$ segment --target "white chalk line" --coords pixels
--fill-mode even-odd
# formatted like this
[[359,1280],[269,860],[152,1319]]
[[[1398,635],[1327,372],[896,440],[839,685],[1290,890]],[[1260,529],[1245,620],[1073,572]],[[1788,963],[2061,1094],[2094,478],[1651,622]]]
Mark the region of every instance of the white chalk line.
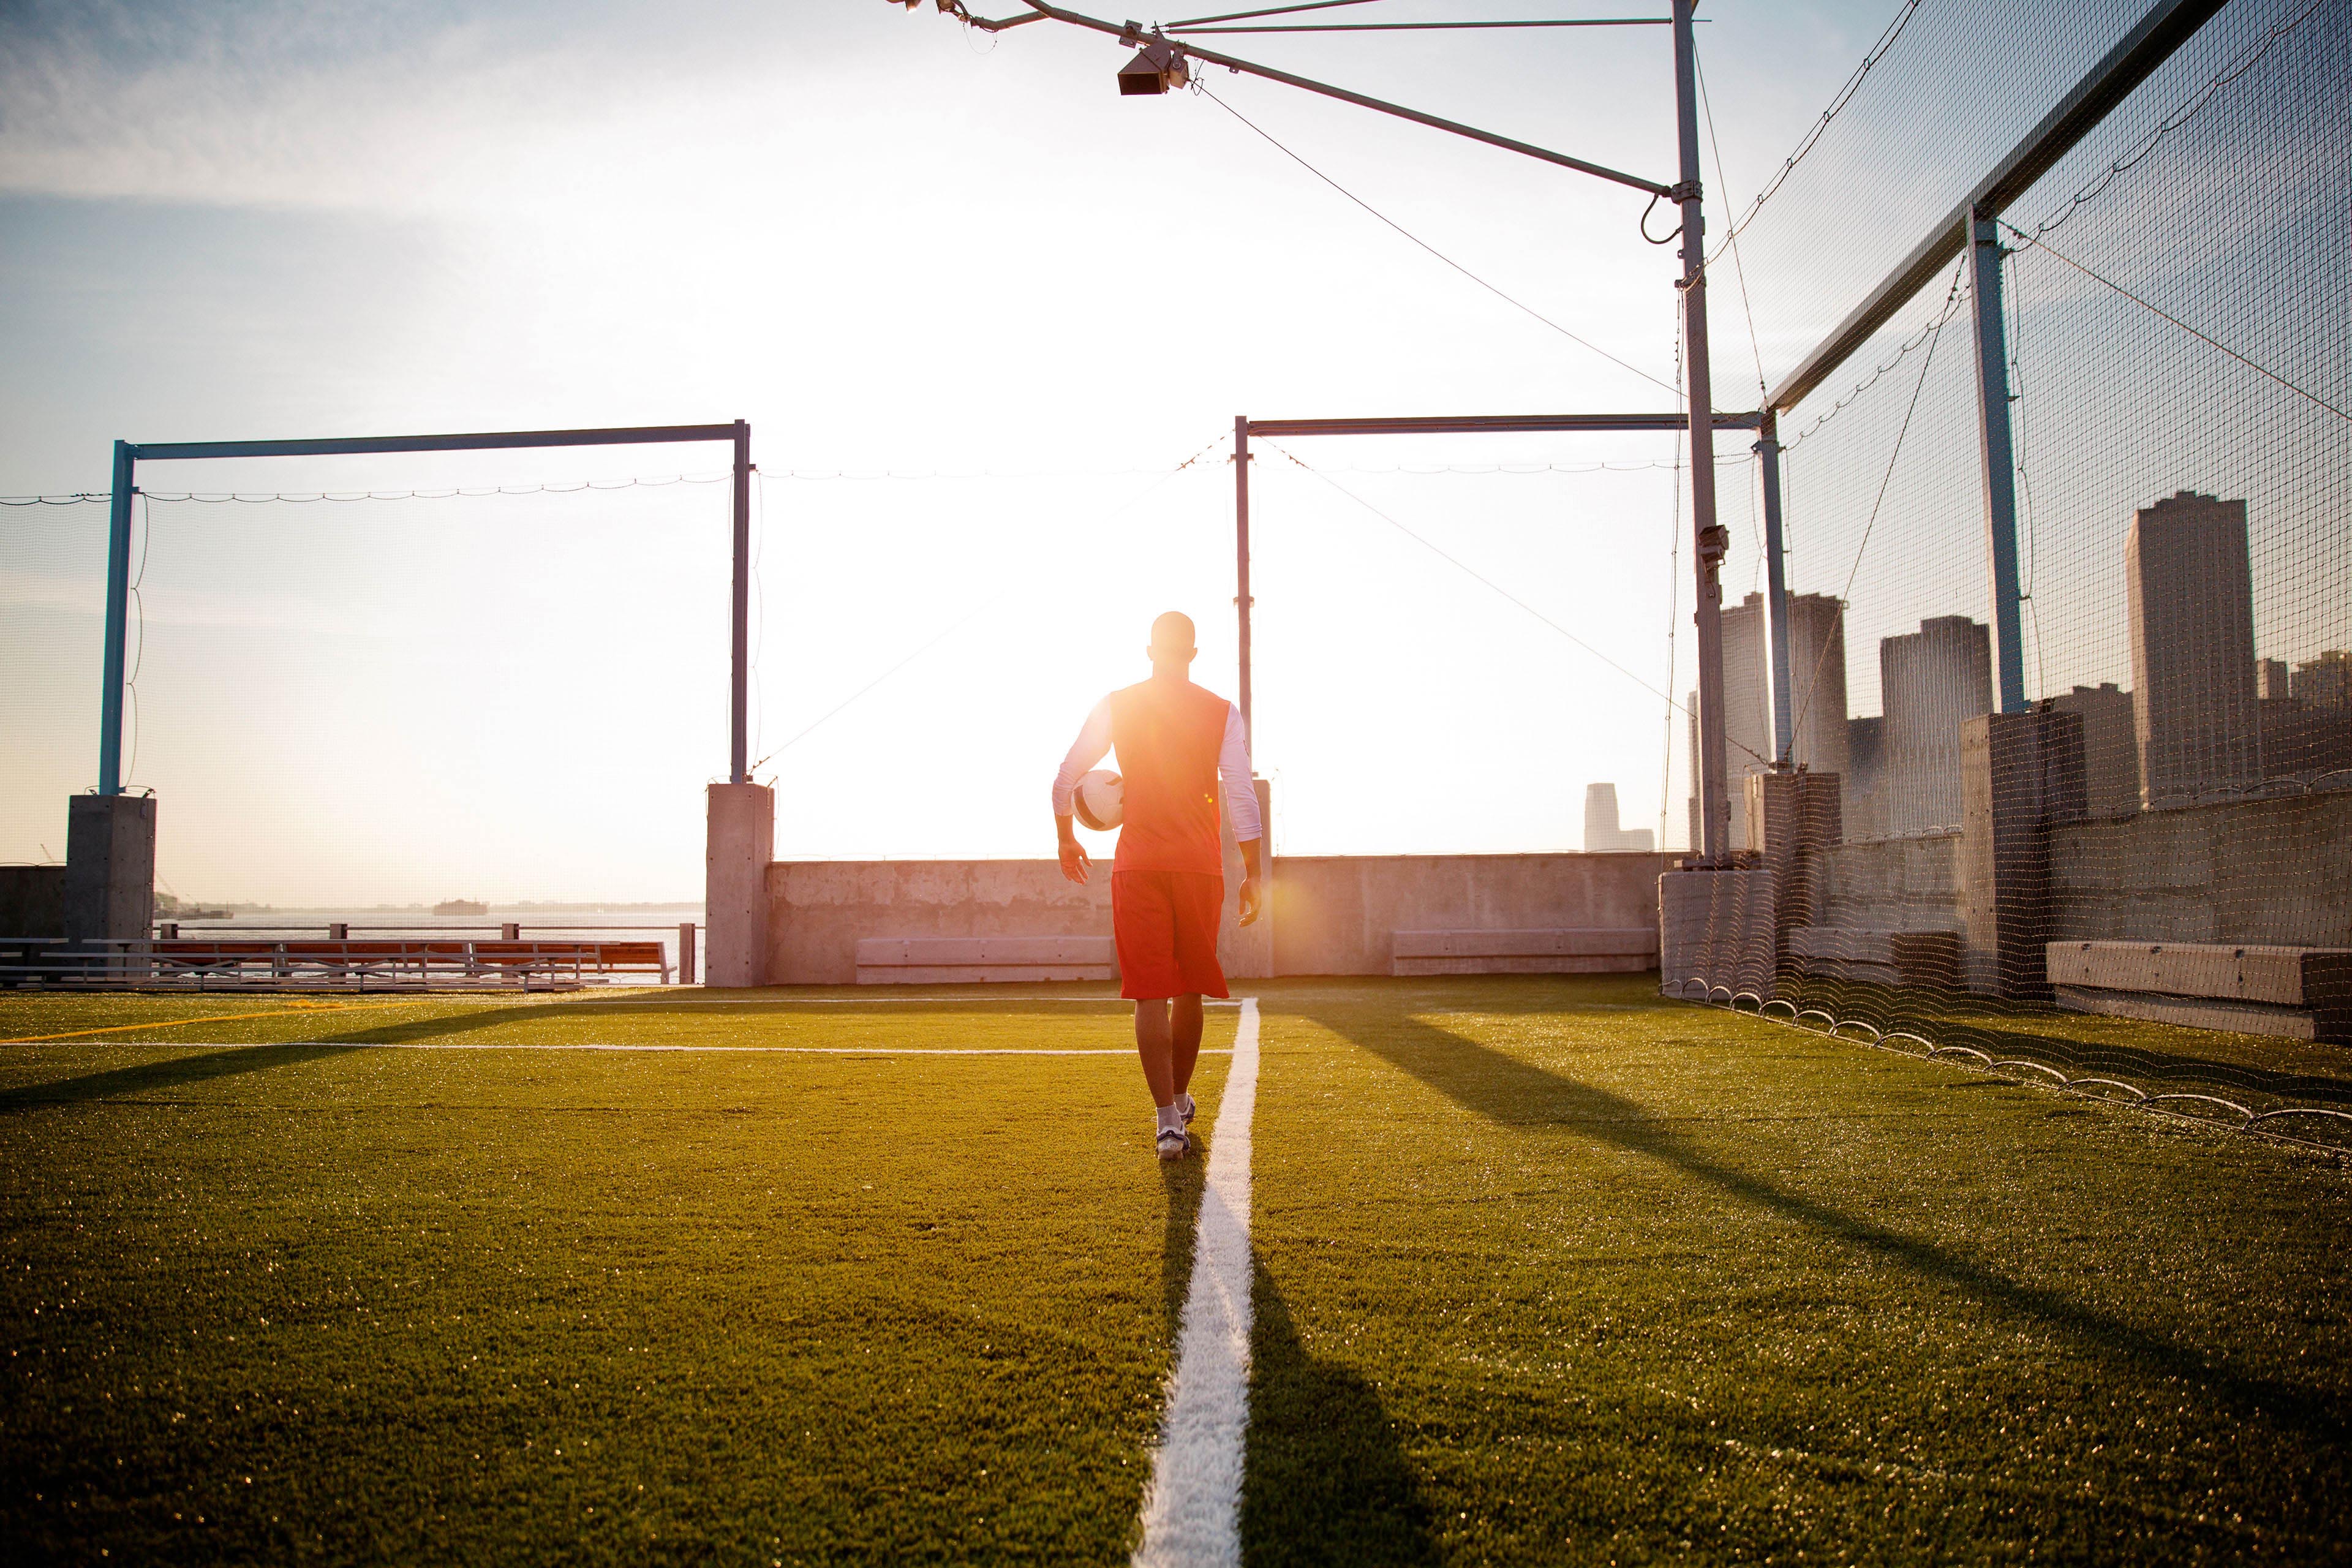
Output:
[[[891,1046],[816,1047],[752,1045],[730,1046],[646,1043],[289,1040],[263,1041],[153,1040],[89,1041],[81,1044],[146,1048],[263,1049],[310,1046],[345,1050],[602,1052],[605,1053],[774,1054],[936,1057],[1134,1057],[1134,1048],[933,1047]],[[1205,1056],[1232,1055],[1233,1049],[1203,1047],[1199,1054]]]
[[1251,1132],[1259,1060],[1257,1001],[1244,996],[1232,1058],[1213,1129],[1178,1347],[1161,1436],[1142,1509],[1142,1541],[1131,1561],[1139,1568],[1239,1568],[1239,1510],[1247,1426],[1252,1321]]

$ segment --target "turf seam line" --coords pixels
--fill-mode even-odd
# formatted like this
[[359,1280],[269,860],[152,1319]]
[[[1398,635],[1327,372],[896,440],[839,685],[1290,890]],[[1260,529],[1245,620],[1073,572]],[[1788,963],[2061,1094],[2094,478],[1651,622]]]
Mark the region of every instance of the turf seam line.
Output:
[[1252,1324],[1251,1133],[1258,1067],[1258,1012],[1255,998],[1245,996],[1213,1135],[1196,1230],[1192,1270],[1160,1440],[1144,1500],[1141,1542],[1132,1560],[1137,1568],[1239,1568],[1239,1509],[1247,1426]]

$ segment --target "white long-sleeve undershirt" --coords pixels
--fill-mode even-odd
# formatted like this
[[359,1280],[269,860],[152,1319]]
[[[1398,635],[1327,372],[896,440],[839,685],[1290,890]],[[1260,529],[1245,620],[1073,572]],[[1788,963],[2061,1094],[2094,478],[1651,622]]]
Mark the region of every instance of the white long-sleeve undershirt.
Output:
[[[1237,706],[1230,704],[1218,761],[1227,815],[1237,842],[1247,843],[1262,837],[1263,826],[1253,782],[1246,729]],[[1058,816],[1074,816],[1075,791],[1079,778],[1109,753],[1113,743],[1113,722],[1110,699],[1107,697],[1094,707],[1055,775],[1052,792],[1054,810]]]

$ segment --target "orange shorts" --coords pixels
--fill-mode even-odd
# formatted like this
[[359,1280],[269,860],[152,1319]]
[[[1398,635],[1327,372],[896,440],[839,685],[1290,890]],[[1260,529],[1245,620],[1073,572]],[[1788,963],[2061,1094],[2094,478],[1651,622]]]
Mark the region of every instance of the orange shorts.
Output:
[[1217,873],[1140,869],[1115,871],[1111,879],[1115,942],[1122,976],[1122,996],[1131,999],[1157,999],[1192,994],[1224,997],[1229,994],[1216,952],[1223,895],[1223,877]]

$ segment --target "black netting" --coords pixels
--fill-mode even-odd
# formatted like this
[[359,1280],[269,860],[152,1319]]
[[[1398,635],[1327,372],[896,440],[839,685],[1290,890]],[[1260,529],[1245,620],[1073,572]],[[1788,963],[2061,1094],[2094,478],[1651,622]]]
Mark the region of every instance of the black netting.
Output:
[[[2307,1131],[2352,1098],[2330,1043],[2352,1039],[2352,5],[2343,0],[2239,0],[2224,6],[2000,216],[2003,392],[2011,425],[2021,699],[2002,708],[1974,275],[1963,250],[1831,375],[1781,413],[1795,769],[1769,773],[1733,751],[1736,868],[1680,895],[1695,942],[1668,985],[1920,1050],[1956,1052],[2130,1098],[2194,1093],[2168,1106]],[[1768,379],[1794,368],[2141,17],[2138,5],[1920,7],[1804,160],[1738,233]],[[1735,735],[1769,717],[1759,612],[1727,594],[1727,718]],[[1738,537],[1727,581],[1754,574]]]

